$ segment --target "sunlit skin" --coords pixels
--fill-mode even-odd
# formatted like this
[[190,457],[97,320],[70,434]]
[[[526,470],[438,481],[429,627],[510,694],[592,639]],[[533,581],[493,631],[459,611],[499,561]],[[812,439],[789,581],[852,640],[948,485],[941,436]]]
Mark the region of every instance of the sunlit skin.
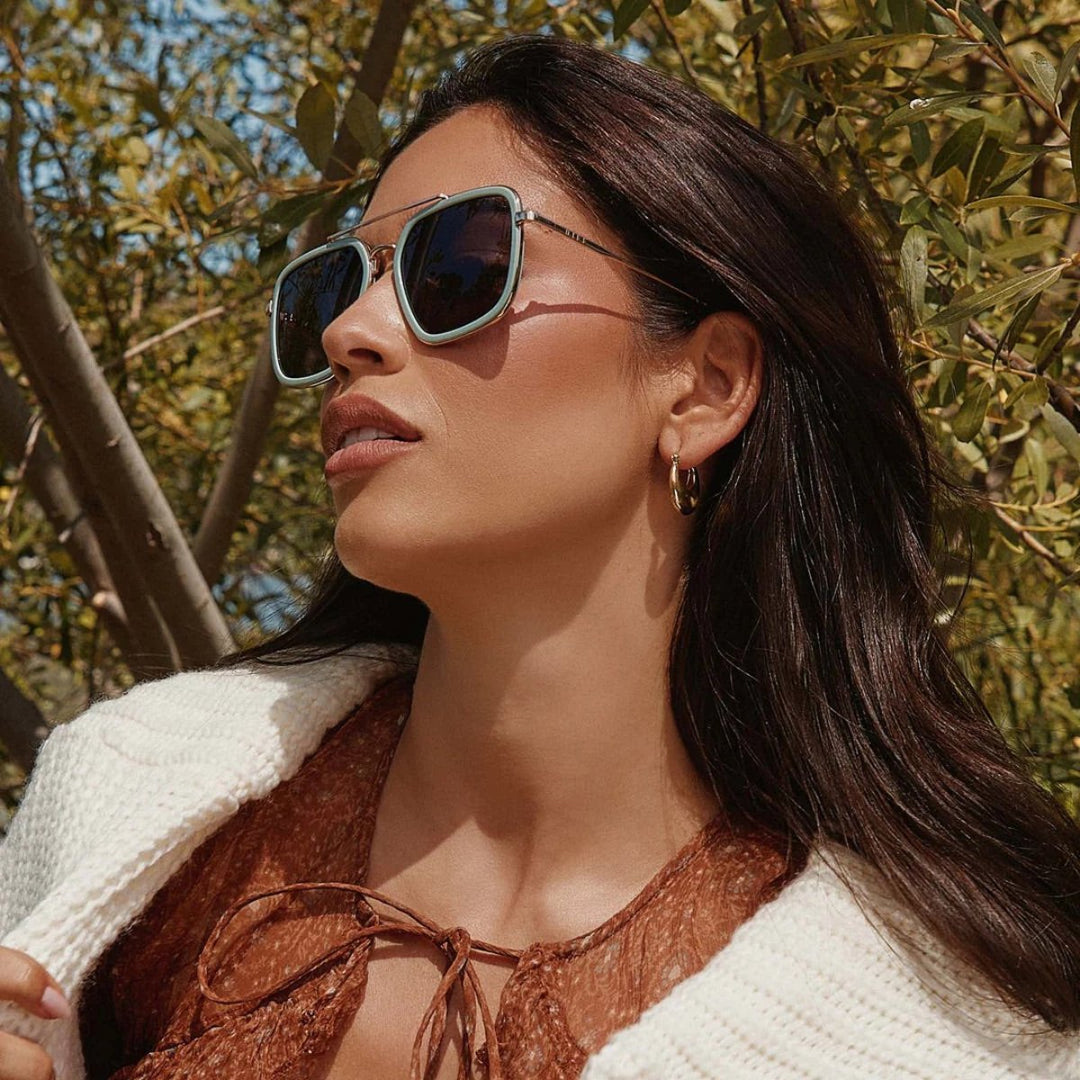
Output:
[[[759,337],[739,315],[713,313],[666,355],[678,361],[675,374],[650,376],[642,389],[628,377],[632,327],[631,269],[535,223],[526,224],[523,275],[509,314],[478,333],[448,345],[426,346],[414,337],[401,314],[388,271],[326,330],[323,341],[335,375],[322,400],[359,391],[384,403],[420,429],[423,442],[369,470],[331,479],[337,553],[351,574],[421,598],[431,610],[408,719],[387,777],[373,839],[368,883],[448,926],[465,925],[473,936],[513,948],[578,936],[620,910],[720,807],[716,796],[696,774],[676,732],[665,682],[666,656],[681,586],[683,554],[692,522],[672,507],[668,477],[672,453],[709,480],[708,459],[742,430],[759,396],[762,364]],[[555,181],[494,109],[475,106],[448,118],[414,142],[388,169],[366,213],[371,218],[430,195],[498,183],[514,186],[525,205],[621,254],[618,239]],[[407,1014],[407,1045],[432,991],[432,969],[413,995],[386,972],[383,988],[367,995],[365,1025]],[[371,245],[393,242],[412,210],[374,223],[356,234]],[[492,1012],[498,1003],[498,961],[484,962]]]

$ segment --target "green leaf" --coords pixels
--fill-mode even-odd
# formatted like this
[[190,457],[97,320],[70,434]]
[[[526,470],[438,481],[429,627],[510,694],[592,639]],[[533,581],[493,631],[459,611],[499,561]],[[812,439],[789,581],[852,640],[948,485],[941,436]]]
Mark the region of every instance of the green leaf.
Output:
[[615,12],[612,30],[613,41],[617,40],[623,36],[631,26],[642,14],[649,5],[649,0],[623,0]]
[[831,61],[844,57],[855,56],[867,51],[891,47],[928,36],[922,33],[910,33],[908,34],[884,34],[859,36],[839,41],[834,41],[808,50],[780,61],[776,66],[778,70],[826,61]]
[[691,0],[665,0],[665,12],[670,16],[676,16],[681,14],[690,6]]
[[931,210],[930,215],[931,220],[939,235],[948,248],[958,259],[966,261],[969,244],[967,238],[951,219],[936,208]]
[[1053,65],[1047,57],[1041,52],[1033,52],[1024,59],[1024,66],[1047,103],[1057,112],[1057,103],[1055,87],[1056,79],[1056,73]]
[[974,390],[967,393],[958,411],[950,423],[954,435],[960,442],[969,442],[977,435],[983,424],[992,393],[990,383],[983,380]]
[[968,178],[968,195],[978,197],[996,178],[1007,161],[1007,157],[1001,150],[999,141],[994,137],[987,135],[973,161]]
[[172,127],[172,119],[161,100],[159,88],[144,75],[138,73],[135,77],[135,85],[131,92],[138,107],[152,114],[160,126],[167,128]]
[[258,179],[258,171],[247,149],[228,125],[214,117],[192,116],[190,120],[197,131],[211,148],[220,152],[238,168],[242,174],[252,179]]
[[312,73],[318,81],[322,83],[334,99],[336,105],[336,86],[340,78],[340,73],[331,70],[308,58],[308,65]]
[[1050,476],[1048,463],[1046,459],[1044,448],[1039,440],[1032,438],[1025,440],[1024,449],[1024,456],[1027,461],[1030,473],[1035,486],[1036,499],[1041,499],[1047,490]]
[[991,17],[986,14],[980,7],[968,0],[961,0],[960,7],[962,14],[983,33],[984,37],[995,45],[1004,53],[1005,49],[1005,43],[999,30]]
[[297,137],[312,166],[321,173],[325,169],[334,145],[335,129],[335,106],[333,97],[322,83],[318,82],[308,87],[299,99],[296,110]]
[[1074,213],[1080,212],[1080,204],[1067,204],[1054,200],[1024,195],[1002,195],[976,200],[966,205],[969,212],[995,207],[1038,207],[1056,211]]
[[916,225],[906,231],[901,248],[901,266],[902,278],[908,301],[917,321],[921,322],[924,307],[925,285],[927,273],[927,262],[928,240],[926,232],[920,226]]
[[249,107],[242,107],[243,111],[258,118],[295,138],[296,136],[296,130],[295,126],[290,124],[283,119],[275,115],[259,111]]
[[953,40],[938,40],[935,46],[932,59],[936,61],[946,61],[954,59],[958,56],[965,56],[972,51],[983,47],[983,43],[979,41],[972,41],[952,39]]
[[131,136],[124,142],[124,153],[133,165],[140,166],[146,166],[150,162],[152,155],[150,148],[143,139],[137,136]]
[[909,134],[913,155],[918,165],[924,165],[929,158],[931,147],[931,141],[928,128],[925,122],[917,121],[909,126]]
[[921,221],[926,217],[930,204],[929,198],[924,194],[918,194],[909,199],[902,207],[900,218],[900,225],[907,225]]
[[[793,45],[790,33],[783,22],[774,20],[758,37],[761,43],[760,60],[768,62],[784,59],[792,54]],[[801,96],[810,99],[815,92],[801,80],[796,80],[782,71],[778,71],[777,82],[779,86],[797,85]]]
[[1046,380],[1039,375],[1033,379],[1024,381],[1009,394],[1003,407],[1007,410],[1023,406],[1034,406],[1037,411],[1048,402],[1048,390]]
[[1041,414],[1054,437],[1071,456],[1080,462],[1080,434],[1068,419],[1062,415],[1050,405],[1042,405]]
[[984,252],[985,258],[1001,263],[1007,263],[1015,259],[1027,257],[1060,246],[1060,241],[1047,233],[1035,233],[1027,235],[1018,236]]
[[274,279],[289,260],[290,256],[286,234],[282,236],[267,246],[260,246],[256,265],[260,275],[265,282]]
[[998,355],[1003,352],[1007,353],[1014,348],[1027,324],[1038,305],[1041,298],[1041,293],[1035,293],[1017,308],[999,342],[999,349],[995,352],[994,361],[996,362]]
[[1077,64],[1078,59],[1080,59],[1080,37],[1069,46],[1065,53],[1058,69],[1053,88],[1053,100],[1056,101]]
[[772,125],[771,134],[776,134],[782,130],[794,114],[795,108],[802,96],[799,90],[792,88],[786,94],[779,111]]
[[958,105],[962,102],[966,103],[987,96],[987,92],[977,91],[968,92],[952,92],[928,98],[914,98],[890,112],[882,122],[885,128],[913,123]]
[[130,201],[135,202],[139,200],[139,189],[138,185],[139,175],[136,169],[129,165],[120,165],[117,170],[117,176],[121,184],[124,194]]
[[936,177],[942,175],[949,167],[958,166],[963,172],[967,169],[983,131],[983,119],[969,120],[953,132],[941,147],[935,157],[931,170],[931,176]]
[[1048,287],[1058,280],[1066,267],[1065,263],[1028,274],[1021,274],[976,293],[958,302],[952,303],[929,319],[924,325],[928,327],[944,326],[955,321],[966,320],[989,308],[1008,302],[1025,298]]
[[1037,371],[1041,373],[1046,370],[1049,363],[1049,357],[1064,329],[1063,325],[1051,329],[1040,342],[1032,361]]
[[736,22],[732,30],[733,36],[740,38],[753,37],[772,13],[773,9],[771,6],[763,10],[758,11],[742,18]]
[[922,29],[925,19],[925,6],[922,0],[888,0],[888,7],[893,33],[902,33],[917,32]]
[[822,118],[815,128],[814,137],[816,145],[823,156],[828,156],[835,144],[836,138],[836,114],[832,113]]
[[953,355],[936,357],[931,361],[930,368],[934,378],[930,393],[930,400],[940,406],[944,406],[954,399],[958,388],[954,384],[953,378],[957,367],[957,357]]
[[355,90],[349,99],[344,109],[344,122],[349,131],[360,145],[368,157],[376,157],[383,147],[383,133],[375,103],[363,91]]
[[1037,158],[1033,158],[1026,161],[1022,161],[1006,169],[992,185],[987,189],[990,196],[997,196],[1002,194],[1035,165]]
[[1070,126],[1070,147],[1071,165],[1074,181],[1074,188],[1078,199],[1080,199],[1080,101],[1073,108]]
[[965,281],[971,283],[976,281],[981,270],[982,256],[981,250],[974,245],[969,243],[966,248],[963,261],[966,268]]
[[269,207],[262,216],[263,223],[277,226],[287,232],[307,219],[327,201],[329,195],[325,192],[308,192],[283,199]]

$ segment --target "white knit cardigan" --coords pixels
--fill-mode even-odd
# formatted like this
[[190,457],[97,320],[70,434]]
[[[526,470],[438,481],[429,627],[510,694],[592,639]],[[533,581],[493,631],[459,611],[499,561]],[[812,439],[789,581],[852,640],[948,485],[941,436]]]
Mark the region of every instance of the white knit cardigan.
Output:
[[[0,1029],[39,1042],[54,1058],[57,1080],[85,1080],[78,1022],[80,985],[100,955],[203,841],[249,800],[261,798],[295,774],[328,730],[383,682],[416,662],[416,649],[370,647],[303,665],[185,672],[138,685],[116,699],[102,700],[49,734],[0,852],[0,944],[27,952],[53,973],[74,1006],[69,1020],[43,1020],[10,1003],[0,1004]],[[869,864],[834,844],[822,844],[799,875],[736,931],[728,945],[588,1059],[582,1080],[859,1080],[1080,1078],[1080,1039],[1045,1030],[1035,1017],[1018,1017],[994,997],[976,993],[974,979],[931,942],[920,960],[881,928],[877,913],[883,910],[917,932],[907,912],[891,901]],[[828,863],[842,861],[875,911],[856,901]]]

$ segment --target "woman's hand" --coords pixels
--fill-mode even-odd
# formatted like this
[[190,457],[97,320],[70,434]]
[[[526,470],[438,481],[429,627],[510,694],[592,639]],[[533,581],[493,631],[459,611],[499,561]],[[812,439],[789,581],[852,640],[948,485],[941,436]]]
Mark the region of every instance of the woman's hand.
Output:
[[[0,1001],[12,1001],[37,1016],[52,1019],[70,1015],[70,1008],[58,984],[40,964],[28,955],[18,950],[0,947]],[[51,1056],[35,1042],[0,1031],[0,1080],[50,1080],[54,1075]]]

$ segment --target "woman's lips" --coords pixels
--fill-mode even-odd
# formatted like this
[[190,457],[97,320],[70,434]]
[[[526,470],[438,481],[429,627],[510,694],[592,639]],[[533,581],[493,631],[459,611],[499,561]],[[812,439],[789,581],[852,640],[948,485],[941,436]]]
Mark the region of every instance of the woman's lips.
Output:
[[331,454],[324,466],[324,475],[327,479],[356,472],[367,469],[407,452],[411,448],[416,446],[421,440],[373,439],[353,443]]

